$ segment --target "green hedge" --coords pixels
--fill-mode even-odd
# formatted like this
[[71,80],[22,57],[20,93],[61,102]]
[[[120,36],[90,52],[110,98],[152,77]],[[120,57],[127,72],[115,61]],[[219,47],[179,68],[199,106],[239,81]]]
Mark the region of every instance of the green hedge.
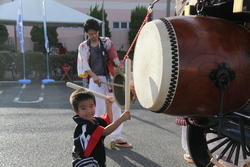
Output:
[[[15,53],[7,51],[0,51],[0,67],[6,69],[7,71],[10,62],[11,60],[10,56],[7,54],[15,54],[16,61],[16,65],[18,69],[23,70],[23,55],[25,55],[26,69],[31,68],[31,69],[35,69],[38,73],[38,78],[39,76],[41,80],[42,79],[46,78],[47,70],[47,65],[46,54],[45,54],[41,52],[34,52],[28,51],[24,53],[26,54],[20,53]],[[77,77],[77,52],[73,52],[69,52],[65,55],[49,55],[49,65],[50,69],[58,67],[61,68],[63,64],[64,65],[69,65],[73,68],[70,74],[74,76],[73,80],[76,79],[81,79]],[[126,52],[122,51],[118,51],[118,53],[120,60],[123,60],[124,56],[125,56]],[[133,59],[133,53],[129,54],[130,59],[134,60]]]
[[46,70],[46,57],[44,53],[40,52],[25,52],[24,54],[22,53],[18,53],[16,57],[16,63],[17,69],[22,69],[23,71],[23,56],[25,56],[25,63],[26,69],[29,68],[35,69],[38,73],[44,73]]
[[77,74],[77,53],[73,54],[59,55],[50,55],[49,57],[50,63],[49,61],[50,67],[62,67],[64,65],[70,65],[73,71],[73,74]]
[[[46,54],[45,54],[41,52],[30,52],[28,51],[23,54],[24,53],[19,53],[15,56],[16,60],[16,64],[17,68],[23,70],[23,55],[25,55],[25,60],[26,69],[29,68],[35,69],[38,73],[41,79],[45,78],[45,77],[47,73],[47,63]],[[63,55],[48,55],[49,59],[49,65],[50,69],[56,67],[62,67],[62,65],[69,65],[71,66],[73,70],[72,72],[74,75],[77,74],[77,63],[76,65],[77,57],[77,52],[70,52],[69,54]],[[11,52],[7,51],[0,51],[0,67],[2,67],[7,70],[8,69],[8,65],[11,61],[10,56],[7,55]]]
[[9,60],[10,62],[9,58],[8,53],[9,55],[9,51],[1,51],[0,54],[0,61],[1,59],[0,63],[0,67],[6,69],[8,65]]

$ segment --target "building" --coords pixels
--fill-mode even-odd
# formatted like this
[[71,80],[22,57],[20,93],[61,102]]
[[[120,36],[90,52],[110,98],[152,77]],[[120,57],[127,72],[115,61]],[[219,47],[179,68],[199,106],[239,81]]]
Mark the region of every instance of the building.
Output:
[[[150,0],[87,0],[89,1],[83,0],[56,0],[56,1],[76,10],[86,14],[90,14],[90,8],[98,4],[100,9],[103,5],[105,10],[107,14],[107,19],[109,22],[109,26],[112,37],[111,37],[117,49],[120,50],[127,51],[130,45],[128,41],[128,37],[129,27],[131,12],[134,9],[138,6],[145,6],[146,8],[154,1]],[[84,41],[84,36],[82,27],[59,27],[57,30],[58,34],[58,38],[59,42],[66,46],[69,51],[77,51],[77,48],[80,42]],[[161,17],[174,16],[175,12],[175,0],[160,0],[155,4],[153,10],[153,20]],[[25,50],[32,50],[33,46],[33,42],[31,40],[30,31],[32,27],[28,26],[24,26],[24,30]],[[7,26],[9,34],[9,43],[15,43],[15,33],[14,26]],[[15,0],[0,0],[0,4],[8,3]]]

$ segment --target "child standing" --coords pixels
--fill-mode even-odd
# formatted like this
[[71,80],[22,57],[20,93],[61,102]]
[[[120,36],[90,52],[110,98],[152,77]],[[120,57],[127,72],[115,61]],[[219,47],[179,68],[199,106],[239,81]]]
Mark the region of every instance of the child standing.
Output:
[[106,104],[106,114],[99,117],[95,116],[95,110],[96,104],[94,95],[90,92],[83,89],[78,89],[71,94],[70,98],[70,102],[76,115],[72,118],[77,124],[74,135],[73,162],[73,166],[86,166],[87,163],[91,162],[92,164],[96,163],[96,166],[105,167],[106,165],[106,155],[105,151],[104,142],[105,137],[111,133],[120,125],[125,121],[129,120],[131,118],[130,111],[125,111],[116,121],[112,123],[112,117],[113,119],[112,110],[112,102],[109,101],[113,97],[109,97],[105,100]]

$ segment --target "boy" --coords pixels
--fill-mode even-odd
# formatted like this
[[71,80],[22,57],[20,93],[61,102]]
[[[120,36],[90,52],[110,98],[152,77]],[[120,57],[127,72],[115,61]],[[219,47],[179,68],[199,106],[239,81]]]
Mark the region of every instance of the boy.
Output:
[[109,101],[113,97],[109,97],[105,100],[106,104],[106,111],[107,113],[99,117],[95,117],[95,110],[96,104],[94,95],[88,91],[86,91],[83,89],[78,89],[71,94],[70,98],[70,102],[76,115],[72,118],[77,124],[74,135],[74,141],[73,156],[74,160],[73,162],[73,166],[82,166],[78,164],[80,164],[89,157],[93,157],[95,163],[97,161],[100,167],[106,167],[106,157],[104,143],[104,138],[115,130],[119,125],[125,121],[129,120],[131,117],[129,111],[125,111],[116,121],[112,123],[112,117],[113,119],[112,110],[112,102]]

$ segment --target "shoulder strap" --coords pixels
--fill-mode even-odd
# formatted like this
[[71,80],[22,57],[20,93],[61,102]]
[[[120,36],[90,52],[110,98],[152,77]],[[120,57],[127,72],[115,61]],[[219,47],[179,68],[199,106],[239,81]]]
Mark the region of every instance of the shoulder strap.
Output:
[[106,50],[100,37],[99,38],[101,49],[101,51],[105,53],[102,53],[103,56],[105,54],[107,57],[108,55],[107,54],[107,50]]
[[84,153],[84,157],[89,157],[96,145],[100,139],[101,135],[100,135],[102,132],[104,128],[105,127],[100,126],[99,125],[95,131],[94,131],[89,140],[88,144]]
[[[91,53],[91,46],[90,39],[87,39],[87,45],[89,48],[89,53]],[[89,62],[91,62],[91,54],[89,57]],[[88,64],[90,65],[90,63]],[[91,68],[92,67],[90,67],[90,68]]]
[[102,60],[103,65],[103,69],[105,72],[107,80],[108,82],[110,79],[109,72],[108,72],[106,60],[107,60],[108,56],[106,49],[105,49],[102,41],[100,37],[99,38],[101,50]]

